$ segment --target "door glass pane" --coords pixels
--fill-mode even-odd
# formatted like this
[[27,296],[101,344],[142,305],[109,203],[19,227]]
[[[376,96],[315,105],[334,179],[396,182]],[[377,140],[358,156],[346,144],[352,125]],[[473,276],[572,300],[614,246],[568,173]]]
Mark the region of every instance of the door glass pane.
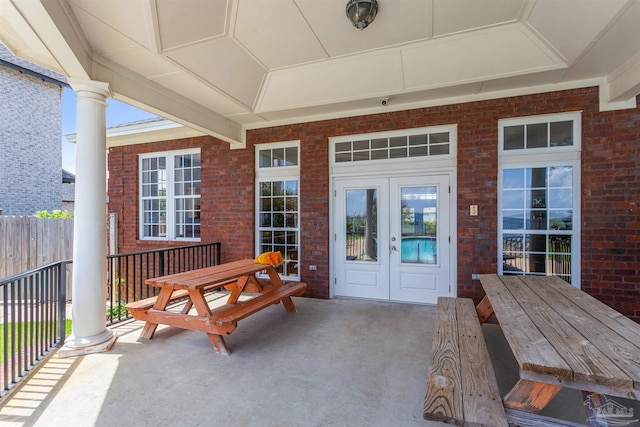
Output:
[[422,186],[420,187],[402,187],[401,192],[401,225],[402,235],[400,248],[401,252],[401,261],[404,263],[437,264],[437,186]]
[[354,189],[345,191],[346,201],[345,223],[346,225],[346,260],[353,261],[377,261],[378,247],[378,236],[377,232],[378,226],[378,189]]

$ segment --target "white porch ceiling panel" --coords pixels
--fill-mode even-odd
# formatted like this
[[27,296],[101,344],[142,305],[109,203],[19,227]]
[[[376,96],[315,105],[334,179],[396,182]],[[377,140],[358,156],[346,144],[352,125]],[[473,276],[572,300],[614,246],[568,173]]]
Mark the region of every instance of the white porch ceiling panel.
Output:
[[75,78],[101,78],[110,82],[116,97],[242,147],[244,129],[332,117],[381,112],[380,98],[389,97],[387,111],[597,84],[615,105],[628,105],[640,91],[640,0],[378,0],[380,7],[375,21],[363,31],[356,30],[345,17],[345,0],[0,0],[0,41],[19,56]]

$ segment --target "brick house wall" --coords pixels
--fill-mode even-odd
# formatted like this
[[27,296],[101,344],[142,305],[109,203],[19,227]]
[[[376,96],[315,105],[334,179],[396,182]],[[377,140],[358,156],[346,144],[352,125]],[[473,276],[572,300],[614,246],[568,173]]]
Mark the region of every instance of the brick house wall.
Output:
[[[471,279],[472,273],[493,273],[497,271],[497,231],[498,119],[582,110],[582,219],[582,288],[629,317],[640,322],[640,217],[640,109],[599,112],[598,87],[587,88],[339,119],[328,120],[247,131],[247,149],[230,151],[228,144],[210,137],[205,137],[113,148],[109,152],[109,212],[118,212],[120,224],[120,248],[121,252],[169,246],[166,242],[138,241],[138,153],[200,147],[202,151],[202,242],[221,241],[224,261],[254,256],[254,145],[279,141],[300,140],[301,266],[301,279],[309,285],[307,296],[325,298],[329,297],[329,137],[335,136],[450,124],[458,124],[457,175],[457,256],[458,296],[471,297],[478,302],[483,293],[480,283]],[[468,216],[471,203],[479,206],[479,216]],[[317,271],[308,271],[309,264],[317,265]]]
[[62,209],[62,142],[61,109],[62,88],[58,85],[7,67],[0,66],[0,154],[0,208],[3,208],[3,215],[32,215],[39,210],[47,210]]

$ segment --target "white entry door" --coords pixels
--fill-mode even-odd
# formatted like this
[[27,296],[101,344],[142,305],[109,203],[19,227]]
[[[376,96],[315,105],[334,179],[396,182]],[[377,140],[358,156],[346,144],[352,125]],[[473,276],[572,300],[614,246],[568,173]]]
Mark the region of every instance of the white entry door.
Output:
[[381,178],[335,179],[334,237],[335,295],[343,296],[422,303],[435,303],[438,296],[449,295],[451,275],[450,270],[450,176],[446,175]]

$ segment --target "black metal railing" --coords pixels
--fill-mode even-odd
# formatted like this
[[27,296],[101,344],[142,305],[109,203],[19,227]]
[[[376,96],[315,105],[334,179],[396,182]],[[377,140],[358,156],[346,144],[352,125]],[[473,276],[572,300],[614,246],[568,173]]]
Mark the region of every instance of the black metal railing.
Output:
[[221,258],[220,243],[211,243],[136,252],[112,255],[108,255],[107,322],[109,324],[132,318],[124,307],[128,302],[134,301],[156,295],[160,290],[145,284],[146,279],[150,278],[197,269],[220,264]]
[[[67,327],[66,311],[67,293],[67,266],[73,262],[69,260],[50,264],[15,275],[0,280],[0,296],[2,305],[0,311],[0,398],[9,390],[55,347],[61,346],[65,342]],[[211,243],[121,254],[108,256],[106,325],[131,318],[124,308],[125,303],[157,294],[158,290],[145,284],[145,279],[221,264],[220,243]]]
[[71,261],[62,261],[40,267],[0,280],[0,295],[2,302],[0,341],[0,372],[1,396],[11,388],[53,348],[64,342],[66,330],[66,267]]

